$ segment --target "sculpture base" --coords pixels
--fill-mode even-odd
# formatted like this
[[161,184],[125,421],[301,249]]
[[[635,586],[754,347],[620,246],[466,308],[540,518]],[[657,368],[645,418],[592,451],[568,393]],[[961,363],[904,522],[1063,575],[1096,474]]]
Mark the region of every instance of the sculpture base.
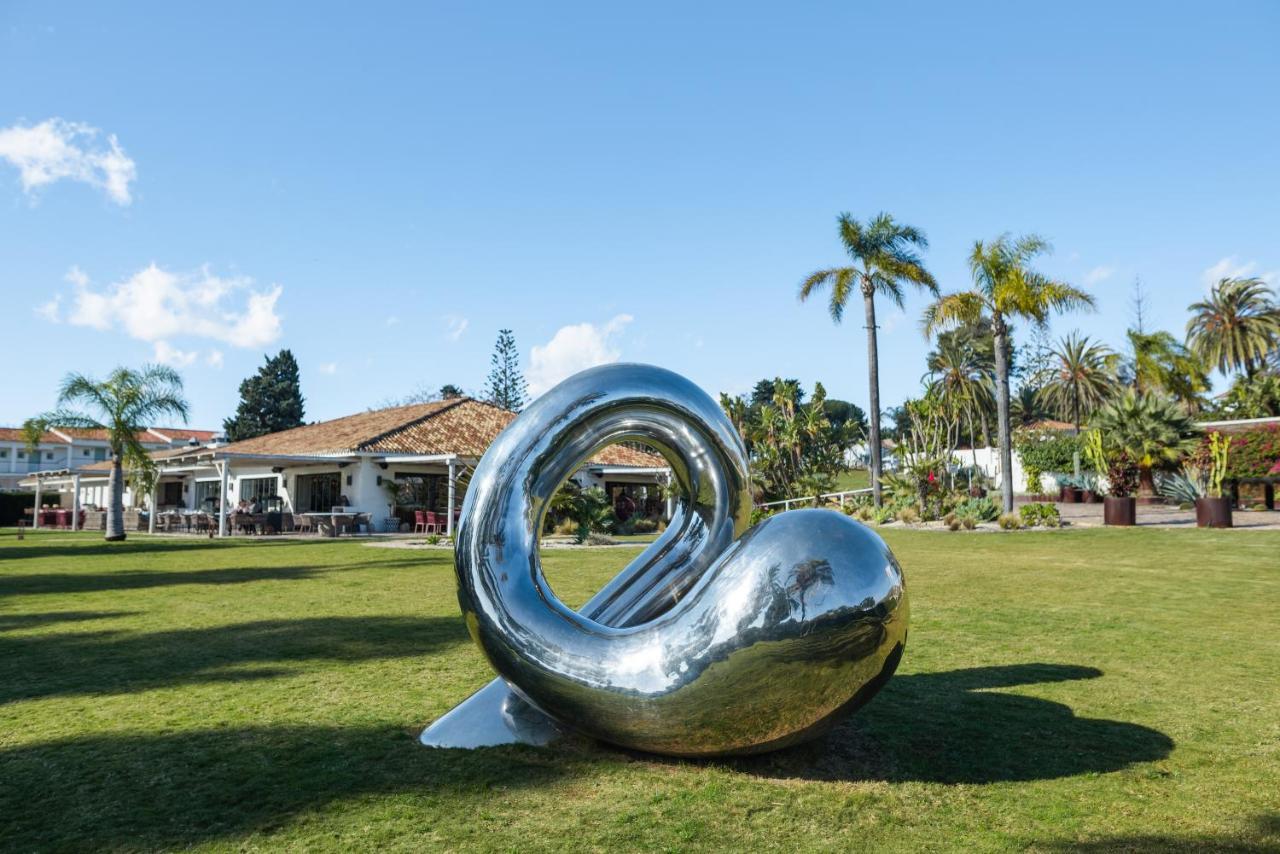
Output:
[[420,742],[427,747],[471,749],[511,744],[546,746],[563,738],[565,733],[552,719],[514,693],[502,679],[495,679],[487,685],[428,726],[419,737]]

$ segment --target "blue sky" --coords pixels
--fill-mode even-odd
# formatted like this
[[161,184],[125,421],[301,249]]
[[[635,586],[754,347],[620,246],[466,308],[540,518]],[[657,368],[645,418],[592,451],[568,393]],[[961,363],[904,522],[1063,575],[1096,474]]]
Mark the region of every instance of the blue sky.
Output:
[[[497,329],[511,326],[536,386],[577,367],[612,358],[658,363],[688,375],[711,392],[746,390],[760,376],[790,375],[866,406],[865,347],[857,315],[834,327],[821,304],[798,304],[795,285],[809,270],[841,262],[833,218],[844,209],[865,217],[883,209],[929,233],[928,263],[946,290],[967,285],[964,257],[973,240],[1007,231],[1044,233],[1057,249],[1042,267],[1095,293],[1100,311],[1054,322],[1055,334],[1078,328],[1120,344],[1135,275],[1151,294],[1150,323],[1179,333],[1211,270],[1274,276],[1280,264],[1280,5],[1265,3],[1182,4],[850,4],[544,4],[352,5],[35,3],[0,3],[0,288],[7,369],[0,422],[11,424],[50,406],[61,375],[162,358],[182,367],[197,426],[216,426],[236,406],[238,382],[280,346],[299,356],[309,420],[347,414],[424,386],[482,387]],[[882,393],[887,405],[916,392],[927,347],[916,326],[923,299],[912,296],[903,314],[882,306]]]

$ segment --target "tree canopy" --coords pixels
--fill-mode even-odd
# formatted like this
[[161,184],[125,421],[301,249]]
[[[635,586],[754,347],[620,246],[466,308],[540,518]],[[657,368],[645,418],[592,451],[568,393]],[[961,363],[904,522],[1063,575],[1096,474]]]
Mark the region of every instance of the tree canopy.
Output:
[[283,349],[274,357],[264,357],[265,362],[255,375],[247,378],[240,384],[240,402],[234,416],[223,421],[223,427],[228,441],[238,441],[300,426],[304,423],[304,399],[301,393],[298,363],[289,349]]

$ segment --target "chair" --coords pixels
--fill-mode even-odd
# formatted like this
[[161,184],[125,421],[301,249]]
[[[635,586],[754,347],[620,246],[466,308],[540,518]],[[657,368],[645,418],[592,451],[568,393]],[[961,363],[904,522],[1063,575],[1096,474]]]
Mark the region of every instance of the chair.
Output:
[[443,522],[440,520],[439,515],[431,511],[426,511],[426,522],[428,530],[432,533],[440,533],[443,527]]
[[314,518],[306,515],[299,514],[293,517],[294,530],[299,534],[308,533],[315,533],[315,525]]
[[413,512],[415,517],[414,533],[426,533],[426,528],[427,524],[426,519],[426,514],[421,510],[417,510]]

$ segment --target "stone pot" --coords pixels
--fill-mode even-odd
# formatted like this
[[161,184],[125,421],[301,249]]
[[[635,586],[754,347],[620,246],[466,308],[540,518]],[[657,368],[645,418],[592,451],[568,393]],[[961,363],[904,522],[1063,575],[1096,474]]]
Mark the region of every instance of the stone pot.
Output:
[[1131,496],[1120,497],[1108,496],[1104,498],[1104,523],[1109,526],[1132,526],[1136,524],[1136,498]]
[[1202,497],[1195,500],[1196,521],[1197,527],[1222,528],[1233,528],[1231,500],[1229,497]]

